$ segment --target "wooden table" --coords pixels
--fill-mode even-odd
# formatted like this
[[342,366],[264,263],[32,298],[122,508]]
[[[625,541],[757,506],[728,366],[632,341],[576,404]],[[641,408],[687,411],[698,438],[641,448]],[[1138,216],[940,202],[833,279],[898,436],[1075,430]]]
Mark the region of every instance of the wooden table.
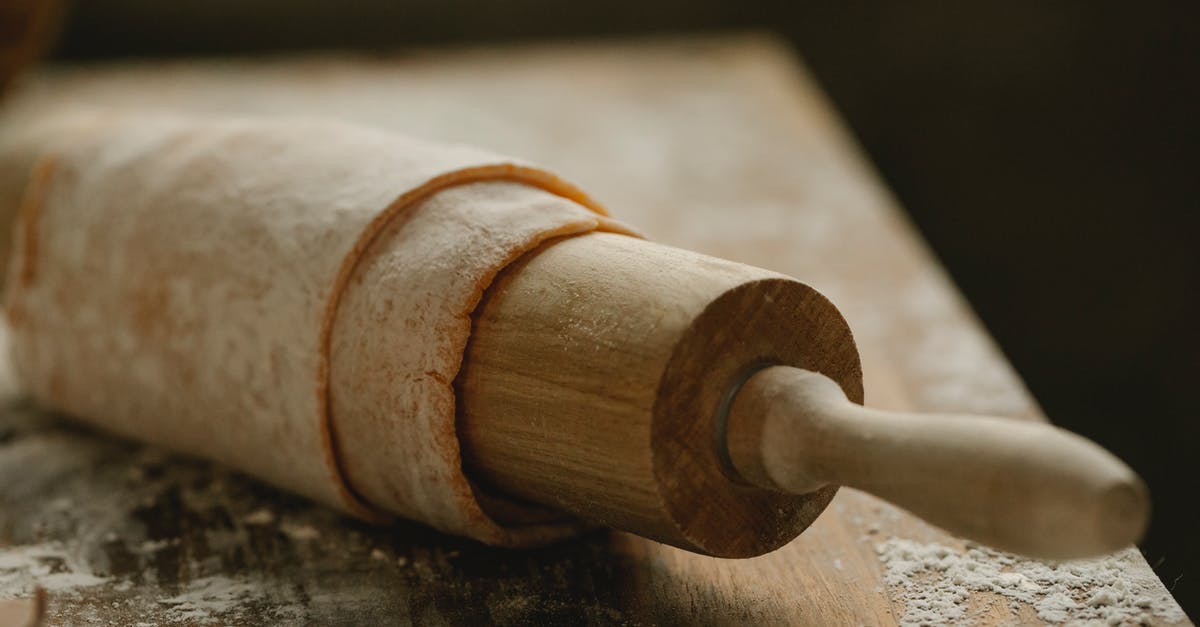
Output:
[[[1051,584],[1011,575],[1023,587],[957,591],[942,570],[901,558],[942,546],[944,555],[965,555],[970,547],[867,495],[845,489],[811,529],[783,550],[752,560],[710,559],[620,533],[602,533],[532,552],[494,549],[409,524],[374,529],[207,463],[108,437],[39,411],[13,396],[11,377],[3,374],[8,406],[0,416],[0,599],[27,597],[37,583],[47,591],[49,622],[94,624],[259,623],[576,624],[889,624],[899,622],[1039,622],[1046,618],[1084,619],[1111,605],[1130,622],[1185,623],[1186,619],[1135,549],[1097,562],[1070,565],[1087,584],[1047,602]],[[869,167],[810,78],[785,47],[768,37],[737,37],[429,52],[380,57],[351,56],[137,63],[113,66],[48,68],[25,79],[8,103],[12,117],[61,101],[259,114],[297,113],[335,116],[429,138],[473,143],[545,163],[599,197],[618,215],[660,241],[785,272],[816,286],[841,307],[856,333],[866,366],[867,403],[886,408],[983,412],[1040,420],[1036,405]],[[975,565],[1026,574],[1032,565],[974,549]],[[1114,584],[1138,592],[1125,601],[1098,593]],[[27,609],[15,600],[0,607],[0,615]]]

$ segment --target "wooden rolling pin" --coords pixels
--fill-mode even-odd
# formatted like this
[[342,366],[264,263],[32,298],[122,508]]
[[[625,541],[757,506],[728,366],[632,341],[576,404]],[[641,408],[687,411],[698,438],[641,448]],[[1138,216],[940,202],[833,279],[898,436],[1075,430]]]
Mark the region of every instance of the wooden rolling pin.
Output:
[[1051,426],[989,418],[893,414],[864,409],[860,361],[848,324],[829,301],[805,284],[776,273],[644,241],[610,220],[581,192],[542,170],[478,151],[426,144],[342,125],[308,121],[205,120],[89,112],[46,121],[0,138],[0,180],[20,180],[24,189],[0,189],[0,208],[21,218],[14,232],[6,299],[17,369],[35,400],[115,432],[211,458],[370,520],[402,515],[494,544],[525,545],[561,538],[576,521],[611,526],[715,557],[750,557],[781,547],[806,528],[831,501],[838,485],[862,487],[964,537],[1030,555],[1060,558],[1111,552],[1138,540],[1147,519],[1147,495],[1135,473],[1097,445]]
[[894,413],[863,408],[861,370],[850,328],[831,303],[805,284],[763,270],[615,234],[596,233],[550,243],[509,268],[490,289],[478,313],[459,387],[462,406],[458,429],[469,472],[492,488],[594,521],[699,552],[724,557],[752,557],[780,547],[805,529],[831,500],[838,484],[856,487],[886,499],[955,534],[997,547],[1037,557],[1070,558],[1110,552],[1137,541],[1146,525],[1149,498],[1141,481],[1125,464],[1093,442],[1047,424],[984,417]]

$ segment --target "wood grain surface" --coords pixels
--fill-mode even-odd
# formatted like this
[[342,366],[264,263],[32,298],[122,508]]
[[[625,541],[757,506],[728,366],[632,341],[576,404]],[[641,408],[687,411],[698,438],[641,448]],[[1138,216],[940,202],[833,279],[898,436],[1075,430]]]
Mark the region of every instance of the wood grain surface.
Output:
[[[885,408],[994,414],[1041,420],[1038,408],[848,137],[815,85],[786,49],[769,38],[753,36],[430,52],[380,57],[335,56],[47,68],[20,80],[7,107],[8,124],[51,105],[84,103],[259,114],[301,113],[334,116],[434,139],[467,142],[540,161],[576,181],[655,240],[797,276],[837,302],[854,330],[864,361],[867,404]],[[384,529],[369,527],[204,462],[108,437],[31,407],[15,396],[11,376],[3,375],[7,405],[0,417],[0,599],[31,596],[38,585],[47,591],[49,622],[71,624],[313,623],[318,624],[887,624],[927,621],[932,606],[946,623],[1026,623],[1090,618],[1098,607],[1125,602],[1092,589],[1070,589],[1066,613],[1049,612],[1033,580],[1023,602],[997,586],[953,598],[934,572],[906,579],[886,557],[890,546],[941,547],[955,555],[970,547],[877,500],[847,488],[800,538],[775,553],[749,560],[719,560],[618,533],[600,532],[533,552],[495,549],[406,524]],[[1131,550],[1101,561],[1063,566],[1099,589],[1137,590],[1152,601],[1121,615],[1124,622],[1187,623],[1138,552]],[[1010,557],[984,553],[985,567],[1015,568]]]
[[503,493],[576,514],[579,518],[705,554],[729,558],[758,556],[783,546],[808,527],[834,497],[835,488],[790,494],[730,480],[718,456],[716,420],[712,418],[733,381],[748,368],[764,362],[803,366],[825,373],[861,402],[862,382],[857,352],[848,326],[830,302],[803,284],[760,269],[619,234],[591,233],[553,242],[507,268],[490,287],[477,312],[463,370],[458,375],[459,409],[458,430],[468,474]]

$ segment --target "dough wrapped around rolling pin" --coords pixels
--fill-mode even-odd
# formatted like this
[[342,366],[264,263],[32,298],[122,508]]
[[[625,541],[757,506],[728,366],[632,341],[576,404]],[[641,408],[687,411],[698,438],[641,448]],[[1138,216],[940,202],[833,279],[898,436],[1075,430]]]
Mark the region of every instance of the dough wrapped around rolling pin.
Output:
[[336,123],[314,121],[210,120],[154,115],[78,113],[67,117],[44,117],[37,128],[7,129],[0,146],[4,172],[29,172],[19,204],[2,207],[5,219],[15,212],[5,296],[16,371],[34,400],[111,431],[222,462],[277,485],[370,520],[399,515],[494,544],[523,545],[546,542],[573,530],[570,522],[498,523],[486,514],[462,468],[456,433],[454,381],[470,334],[471,316],[485,288],[504,266],[549,238],[601,230],[628,232],[579,190],[542,170],[471,148],[435,145]]
[[35,400],[116,432],[211,458],[370,520],[400,515],[493,544],[528,546],[573,532],[571,515],[709,555],[747,558],[783,546],[814,521],[842,484],[862,487],[955,532],[992,545],[1048,558],[1083,557],[1116,550],[1140,537],[1149,501],[1137,474],[1095,443],[1046,425],[862,409],[862,372],[851,330],[835,307],[812,288],[776,273],[632,238],[581,192],[542,171],[468,148],[436,146],[338,124],[312,121],[194,120],[160,116],[40,115],[36,125],[0,130],[0,177],[19,179],[20,201],[0,195],[0,211],[17,214],[6,301],[16,368]]

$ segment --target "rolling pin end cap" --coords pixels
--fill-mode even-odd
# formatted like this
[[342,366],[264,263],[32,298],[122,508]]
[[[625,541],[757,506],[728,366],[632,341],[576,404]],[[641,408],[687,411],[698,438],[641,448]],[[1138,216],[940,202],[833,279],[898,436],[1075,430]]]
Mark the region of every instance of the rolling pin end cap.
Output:
[[1101,543],[1113,551],[1136,543],[1143,537],[1148,523],[1150,511],[1150,501],[1148,491],[1144,483],[1138,477],[1134,476],[1122,481],[1116,482],[1101,495],[1099,505],[1099,527],[1097,531]]

